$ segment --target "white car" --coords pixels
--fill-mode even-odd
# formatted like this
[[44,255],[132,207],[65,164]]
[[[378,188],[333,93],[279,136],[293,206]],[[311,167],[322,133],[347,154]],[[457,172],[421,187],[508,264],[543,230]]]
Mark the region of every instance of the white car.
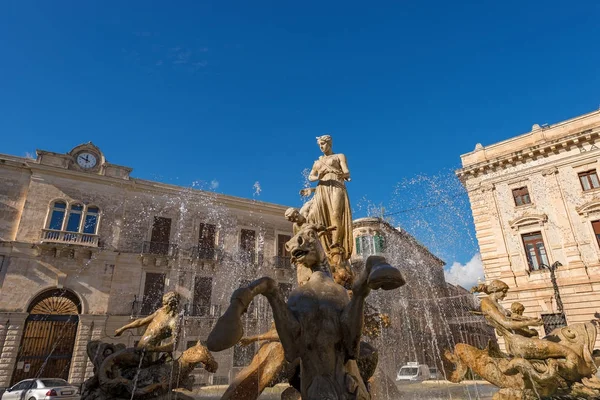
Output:
[[80,400],[79,390],[78,387],[71,385],[65,380],[57,378],[40,378],[38,379],[29,379],[21,381],[10,388],[6,389],[2,395],[1,400]]
[[420,364],[417,362],[410,362],[406,365],[402,366],[398,372],[396,379],[397,382],[407,382],[422,381],[426,380],[430,378],[430,370],[428,366],[424,364]]

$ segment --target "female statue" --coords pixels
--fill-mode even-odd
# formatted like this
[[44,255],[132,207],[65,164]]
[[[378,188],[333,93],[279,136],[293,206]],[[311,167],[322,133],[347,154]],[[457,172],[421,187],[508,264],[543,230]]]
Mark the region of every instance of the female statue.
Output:
[[464,379],[469,368],[489,382],[501,388],[493,398],[498,400],[529,399],[572,394],[576,397],[583,393],[585,398],[596,398],[600,391],[600,381],[594,375],[597,370],[594,361],[593,347],[596,340],[597,330],[593,323],[577,323],[564,327],[555,329],[542,339],[538,338],[529,327],[542,325],[542,319],[521,316],[520,312],[523,307],[519,304],[513,304],[513,313],[507,310],[498,302],[506,298],[509,287],[501,280],[494,280],[487,284],[481,284],[470,291],[487,293],[489,297],[481,299],[481,312],[489,324],[495,328],[498,334],[504,338],[508,354],[501,353],[497,345],[490,341],[486,349],[480,349],[465,343],[456,344],[453,352],[446,350],[444,357],[444,366],[448,380],[457,383]]
[[[494,280],[489,284],[477,285],[472,291],[483,292],[490,296],[481,300],[481,311],[490,325],[494,327],[500,336],[504,336],[507,352],[514,358],[503,371],[509,374],[529,368],[528,364],[522,360],[547,360],[547,371],[536,378],[541,379],[549,378],[556,374],[558,365],[554,360],[564,358],[563,369],[570,370],[579,375],[589,374],[594,367],[572,349],[560,343],[548,340],[540,339],[527,334],[529,326],[541,326],[544,322],[539,318],[529,318],[518,315],[512,316],[510,312],[504,309],[498,302],[506,297],[508,290],[508,285],[500,280]],[[587,349],[584,354],[591,354],[591,350]]]
[[329,252],[339,254],[342,260],[347,260],[353,251],[352,228],[352,218],[350,205],[344,181],[350,181],[350,174],[344,154],[334,154],[332,150],[332,139],[330,135],[317,137],[318,144],[323,154],[314,163],[308,178],[311,182],[318,181],[308,212],[308,223],[330,227],[335,226],[335,230],[331,231],[331,238],[327,235],[323,236],[325,247]]

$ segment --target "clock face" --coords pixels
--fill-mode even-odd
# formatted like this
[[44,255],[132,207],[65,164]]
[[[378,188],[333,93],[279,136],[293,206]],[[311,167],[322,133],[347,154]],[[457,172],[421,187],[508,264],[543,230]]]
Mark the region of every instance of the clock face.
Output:
[[90,169],[96,166],[97,162],[96,156],[88,152],[82,152],[77,155],[76,159],[77,163],[81,168],[86,169]]

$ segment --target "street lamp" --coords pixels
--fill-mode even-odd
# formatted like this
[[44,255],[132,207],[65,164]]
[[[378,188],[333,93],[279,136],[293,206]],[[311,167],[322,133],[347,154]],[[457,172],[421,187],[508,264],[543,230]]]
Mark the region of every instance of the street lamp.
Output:
[[544,321],[544,328],[547,334],[553,329],[563,326],[566,326],[566,318],[564,312],[563,304],[561,298],[558,284],[556,279],[555,270],[563,265],[558,260],[550,266],[541,263],[541,267],[550,270],[550,276],[553,287],[558,313],[558,315],[548,315],[547,318],[550,317],[550,321]]
[[557,304],[557,308],[560,313],[563,313],[563,305],[560,294],[559,289],[556,278],[555,271],[557,268],[563,266],[560,261],[556,261],[550,266],[543,264],[541,266],[548,269],[550,272],[550,276],[553,287],[554,292],[554,296]]

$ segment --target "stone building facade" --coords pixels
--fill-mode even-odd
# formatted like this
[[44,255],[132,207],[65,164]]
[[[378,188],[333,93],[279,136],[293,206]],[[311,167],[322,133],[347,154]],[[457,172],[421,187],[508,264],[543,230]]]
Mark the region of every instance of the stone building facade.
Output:
[[[144,329],[127,332],[118,338],[113,338],[115,329],[128,323],[134,318],[151,313],[159,306],[162,294],[170,289],[180,291],[185,309],[180,350],[199,340],[204,340],[233,290],[260,274],[276,277],[287,290],[295,278],[282,245],[292,235],[292,226],[283,218],[286,207],[132,178],[129,168],[108,163],[99,148],[90,143],[76,147],[65,155],[38,150],[37,160],[1,155],[0,163],[0,387],[6,387],[18,380],[34,376],[43,364],[47,374],[80,384],[93,370],[86,354],[86,343],[92,339],[121,342],[133,347]],[[220,367],[216,376],[210,377],[198,369],[200,383],[223,381],[248,362],[248,350],[236,348],[215,355]],[[248,314],[247,323],[249,333],[265,327],[258,326],[259,304]]]
[[486,346],[489,340],[495,340],[493,331],[480,316],[473,315],[471,311],[478,308],[478,299],[462,287],[449,284],[445,281],[444,268],[445,262],[434,255],[413,237],[401,228],[397,228],[380,218],[360,218],[353,221],[353,232],[355,244],[352,260],[356,270],[360,269],[363,259],[372,254],[380,254],[385,256],[389,263],[399,267],[406,282],[405,286],[391,292],[374,292],[366,302],[371,302],[378,309],[389,313],[391,319],[389,328],[383,329],[381,337],[374,340],[376,347],[388,349],[380,354],[380,363],[388,373],[394,373],[403,365],[409,362],[417,362],[441,369],[441,355],[445,349],[452,349],[456,343],[466,343],[482,347]]
[[600,110],[552,125],[534,125],[530,132],[485,147],[478,144],[473,152],[462,155],[462,168],[456,172],[468,192],[487,282],[499,278],[511,287],[505,302],[506,307],[516,300],[525,306],[525,314],[542,318],[545,322],[542,335],[559,325],[590,321],[600,308],[600,181],[598,177],[600,154]]

